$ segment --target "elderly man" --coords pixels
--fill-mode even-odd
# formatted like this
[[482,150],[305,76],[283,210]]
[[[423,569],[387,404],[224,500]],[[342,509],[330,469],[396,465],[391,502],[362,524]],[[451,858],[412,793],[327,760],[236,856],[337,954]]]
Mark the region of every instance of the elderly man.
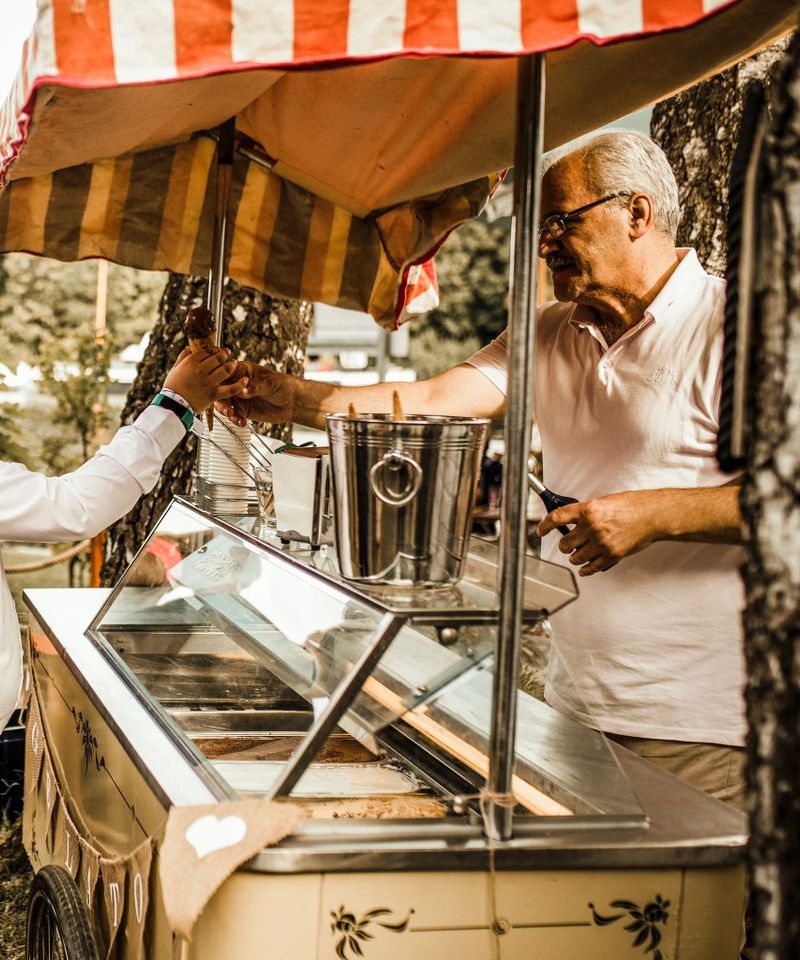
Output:
[[[539,252],[552,272],[556,301],[538,309],[534,412],[541,432],[545,481],[552,489],[581,501],[550,513],[540,524],[544,557],[566,556],[585,580],[579,600],[558,614],[554,626],[560,657],[552,661],[545,694],[549,702],[721,799],[743,806],[744,677],[740,619],[741,603],[738,490],[714,464],[719,395],[724,283],[704,272],[693,251],[674,247],[679,214],[677,185],[665,156],[649,138],[632,132],[601,133],[548,158],[543,179]],[[290,378],[247,363],[251,394],[226,406],[233,418],[297,422],[322,428],[325,413],[345,410],[351,400],[360,411],[389,411],[391,390],[399,388],[407,411],[495,417],[503,411],[507,384],[504,334],[463,364],[431,380],[410,384],[347,389]],[[567,536],[546,536],[565,523],[572,528]]]

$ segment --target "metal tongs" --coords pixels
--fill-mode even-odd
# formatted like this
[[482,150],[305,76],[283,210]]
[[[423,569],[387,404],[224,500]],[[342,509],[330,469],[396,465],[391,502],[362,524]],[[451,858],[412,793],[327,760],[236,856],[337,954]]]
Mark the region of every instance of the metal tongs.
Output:
[[[543,484],[535,474],[536,460],[532,455],[528,460],[528,480],[529,486],[541,499],[549,513],[563,506],[580,502],[577,499],[556,494]],[[571,532],[569,527],[563,524],[556,528],[565,536]]]

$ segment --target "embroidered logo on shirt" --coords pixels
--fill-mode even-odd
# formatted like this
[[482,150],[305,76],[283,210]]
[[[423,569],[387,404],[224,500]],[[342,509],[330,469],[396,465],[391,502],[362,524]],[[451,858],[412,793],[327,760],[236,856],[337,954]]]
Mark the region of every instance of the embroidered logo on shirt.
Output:
[[668,383],[674,385],[678,385],[678,380],[675,369],[670,364],[666,364],[659,367],[647,378],[647,382],[660,385]]

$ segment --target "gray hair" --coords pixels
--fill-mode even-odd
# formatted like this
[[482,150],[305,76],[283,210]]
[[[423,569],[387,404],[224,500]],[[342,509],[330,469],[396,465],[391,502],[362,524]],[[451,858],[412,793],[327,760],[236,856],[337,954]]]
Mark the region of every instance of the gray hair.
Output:
[[674,174],[666,156],[659,146],[647,135],[633,130],[610,130],[588,135],[549,152],[543,157],[542,175],[568,157],[579,157],[586,164],[586,184],[598,197],[617,192],[644,193],[653,200],[655,228],[675,241],[680,217],[680,209],[678,189]]

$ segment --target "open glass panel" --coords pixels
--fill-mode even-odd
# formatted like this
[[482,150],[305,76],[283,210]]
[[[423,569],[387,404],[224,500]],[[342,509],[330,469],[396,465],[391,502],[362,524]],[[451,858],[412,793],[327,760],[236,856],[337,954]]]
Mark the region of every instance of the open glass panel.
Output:
[[[601,817],[625,827],[641,828],[647,824],[641,804],[603,734],[580,723],[550,707],[542,698],[520,689],[517,696],[516,762],[513,789],[518,815],[538,817]],[[493,657],[489,656],[482,661],[478,669],[464,673],[421,705],[402,716],[401,722],[415,730],[418,736],[437,744],[446,744],[451,754],[485,776],[487,771],[492,711]]]
[[[218,786],[220,795],[288,796],[313,806],[312,816],[377,816],[381,818],[479,817],[478,795],[485,782],[491,711],[491,668],[497,628],[496,593],[479,582],[467,584],[465,607],[453,607],[453,594],[439,607],[432,591],[406,601],[357,587],[337,577],[334,551],[287,550],[250,534],[247,517],[232,524],[179,500],[172,503],[90,627],[90,635],[140,698]],[[540,819],[609,816],[630,821],[640,810],[602,735],[566,720],[526,693],[519,694],[518,773],[519,809]],[[536,574],[536,590],[549,576],[554,605],[571,600],[570,583],[548,570]]]
[[[179,500],[171,505],[90,627],[90,634],[162,721],[192,732],[191,739],[228,785],[238,792],[259,783],[264,791],[280,779],[279,761],[261,770],[231,764],[208,741],[234,722],[246,725],[248,711],[255,725],[272,733],[269,755],[287,760],[286,750],[277,746],[277,736],[292,735],[290,755],[314,732],[334,700],[339,711],[329,730],[334,736],[336,723],[360,744],[350,754],[371,757],[383,751],[373,736],[409,708],[423,690],[435,690],[488,655],[493,641],[488,627],[456,628],[442,631],[451,649],[442,647],[436,625],[422,625],[423,634],[347,586],[203,513]],[[304,767],[332,749],[327,734],[305,758]],[[391,684],[386,687],[372,675],[389,645],[391,664],[379,674]],[[361,682],[353,683],[354,669],[366,661],[369,667]],[[320,775],[310,772],[297,787],[302,791]],[[422,656],[428,648],[443,650],[444,658]]]

